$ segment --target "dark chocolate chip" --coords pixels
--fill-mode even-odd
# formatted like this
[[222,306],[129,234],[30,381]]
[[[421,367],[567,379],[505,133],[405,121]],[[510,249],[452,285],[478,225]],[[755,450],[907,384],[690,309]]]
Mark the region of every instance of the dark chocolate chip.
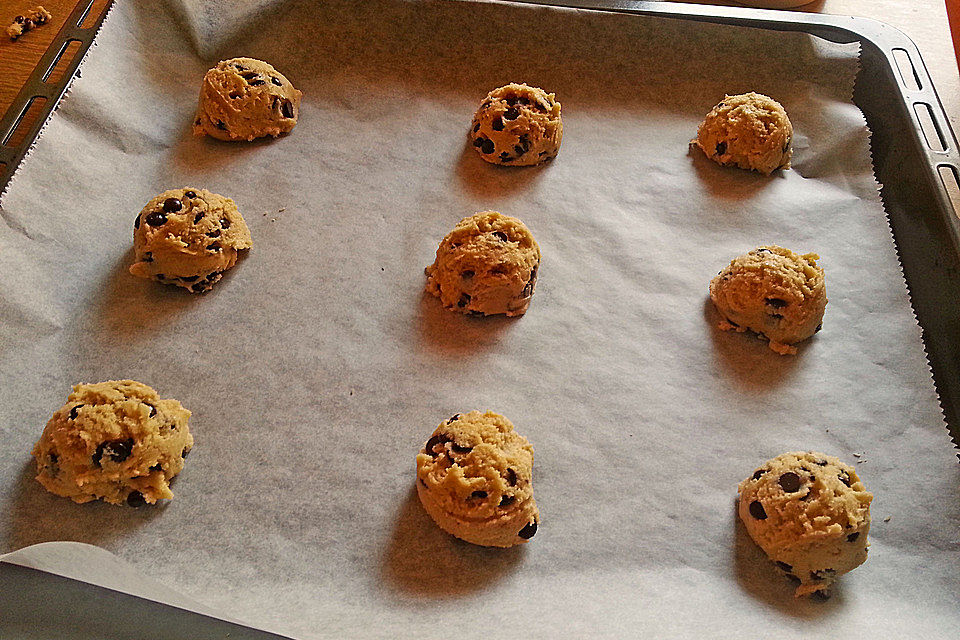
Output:
[[48,455],[50,464],[52,465],[56,465],[57,464],[59,459],[57,454],[51,451]]
[[511,108],[507,109],[503,115],[503,119],[508,120],[514,120],[518,118],[520,114],[519,110],[511,107]]
[[132,438],[121,440],[116,440],[104,442],[98,445],[92,457],[93,465],[99,468],[105,453],[113,462],[122,462],[128,458],[132,451],[134,442]]
[[422,478],[418,478],[418,480],[422,486],[426,489],[429,489],[428,485],[426,484]]
[[202,212],[198,212],[195,216],[194,220],[194,224],[198,224],[203,217],[204,217],[204,213]]
[[798,491],[801,486],[801,480],[799,475],[793,472],[786,472],[781,475],[778,481],[784,492],[791,493]]
[[207,285],[203,282],[194,284],[190,287],[190,291],[196,293],[200,293],[206,290]]
[[227,129],[226,125],[225,124],[222,120],[218,120],[215,125],[217,129],[226,131]]
[[163,212],[157,211],[148,214],[145,219],[146,223],[152,226],[156,227],[164,225],[168,221],[166,216]]
[[478,132],[481,126],[482,125],[478,122],[474,125],[473,130],[474,133]]
[[150,469],[147,470],[152,471],[162,471],[162,467],[160,463],[158,463],[148,468]]
[[70,410],[69,419],[75,420],[78,416],[78,412],[81,407],[85,406],[84,404],[80,404],[75,406]]
[[523,148],[524,153],[530,149],[531,143],[529,136],[526,134],[521,134],[518,141],[521,148]]
[[190,448],[184,448],[181,453],[181,458],[184,459],[187,457],[190,451]]
[[472,451],[472,447],[468,446],[462,446],[455,442],[450,446],[454,452],[463,454],[468,453]]
[[247,68],[241,64],[237,63],[234,63],[234,67],[239,71],[247,71]]
[[518,100],[519,99],[515,96],[509,96],[505,98],[505,101],[508,105],[513,106],[517,104]]
[[480,499],[482,499],[487,498],[488,494],[486,491],[479,490],[471,493],[471,498]]
[[767,514],[766,514],[762,504],[759,501],[755,500],[751,502],[748,509],[751,516],[756,519],[763,520],[767,518]]
[[493,141],[489,139],[484,139],[481,145],[481,149],[482,153],[487,154],[491,154],[495,152],[495,145]]
[[517,486],[517,476],[516,472],[511,468],[507,468],[507,481],[510,486]]
[[779,298],[766,298],[765,300],[766,304],[778,309],[787,306],[787,301]]
[[276,77],[271,76],[271,83],[277,86],[282,86],[282,82]]
[[134,227],[135,230],[139,229],[141,221],[139,213],[135,218]]
[[478,148],[482,146],[484,142],[485,138],[481,137],[480,137],[473,139],[473,146],[478,147]]
[[453,422],[458,420],[461,414],[457,413],[459,414],[456,414],[447,420],[447,423]]
[[787,573],[791,573],[793,568],[791,565],[781,561],[776,561],[775,564],[782,570]]
[[822,323],[819,323],[815,330],[815,333],[821,331],[822,329]]
[[727,150],[727,143],[723,141],[716,143],[716,155],[724,155]]
[[766,470],[761,468],[756,470],[752,477],[754,480],[758,480],[765,472]]
[[470,270],[466,270],[461,273],[461,277],[465,279],[467,279],[472,278],[475,274],[475,272]]
[[211,252],[219,252],[223,249],[222,248],[220,244],[221,243],[215,242],[207,246],[206,249]]
[[827,461],[825,460],[816,460],[814,463],[819,466],[825,466],[827,465]]
[[501,162],[510,162],[517,158],[515,158],[510,155],[509,152],[504,151],[499,154],[499,158]]
[[291,102],[287,100],[282,103],[281,108],[281,114],[286,118],[294,118],[294,110],[293,106]]
[[457,304],[458,308],[464,308],[470,301],[472,297],[468,294],[463,293],[461,296]]
[[786,153],[789,151],[791,142],[790,140],[787,140],[782,149],[782,153]]
[[197,194],[193,191],[189,190],[184,193],[185,198],[196,198]]
[[838,475],[838,477],[842,483],[849,487],[851,486],[852,482],[849,476],[845,471]]
[[224,217],[220,219],[220,224],[223,229],[227,229],[230,228],[231,224],[230,220],[228,218]]
[[431,437],[426,443],[424,449],[427,454],[435,457],[435,454],[433,450],[436,445],[444,443],[450,441],[449,437],[444,434],[436,434]]
[[130,492],[127,497],[126,501],[128,505],[135,508],[140,507],[146,504],[145,498],[141,492],[135,490]]
[[772,253],[769,249],[765,248],[760,248],[755,251],[758,253]]
[[505,242],[509,241],[509,237],[504,232],[498,231],[496,231],[492,234],[501,241]]
[[14,22],[18,24],[23,24],[26,19],[23,15],[19,15],[14,18]]
[[850,542],[855,542],[858,538],[860,534],[860,532],[856,532],[849,534],[847,537],[847,541]]
[[257,86],[264,85],[265,81],[261,79],[257,79],[249,81],[250,86]]
[[251,71],[246,73],[241,74],[242,78],[247,81],[255,80],[259,78],[259,73]]
[[502,495],[499,505],[501,507],[506,507],[512,504],[516,501],[516,497],[511,495],[506,495]]
[[533,537],[537,531],[538,523],[535,521],[528,524],[524,527],[518,532],[518,536],[523,539],[529,539]]
[[204,234],[208,237],[212,238],[216,238],[220,236],[221,235],[221,231],[220,229],[216,229]]
[[502,117],[497,117],[492,121],[491,126],[493,130],[498,131],[503,131],[504,125]]
[[228,94],[231,99],[238,99],[242,97],[242,94],[237,92],[232,92]]
[[149,417],[154,417],[157,413],[157,407],[151,404],[152,403],[145,403],[147,402],[143,403],[150,407],[150,410]]
[[520,145],[515,145],[514,147],[514,151],[517,155],[518,156],[522,156],[527,151]]

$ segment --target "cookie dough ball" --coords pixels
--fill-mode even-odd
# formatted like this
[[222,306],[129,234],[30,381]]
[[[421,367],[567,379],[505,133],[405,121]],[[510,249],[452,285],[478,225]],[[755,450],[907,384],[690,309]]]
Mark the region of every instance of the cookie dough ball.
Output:
[[293,87],[289,80],[266,62],[250,58],[241,57],[222,61],[204,75],[201,88],[197,113],[193,125],[194,135],[208,135],[224,141],[251,140],[259,137],[270,136],[276,137],[292,130],[297,123],[302,93]]
[[562,137],[561,104],[555,100],[555,94],[548,94],[541,89],[523,84],[509,84],[490,92],[483,101],[474,116],[469,135],[470,141],[484,160],[491,163],[518,166],[536,165],[553,159],[558,153]]
[[533,448],[527,440],[515,432],[512,423],[504,417],[492,412],[472,411],[464,414],[457,414],[440,424],[417,456],[417,491],[425,510],[442,529],[454,536],[471,543],[484,546],[507,547],[525,543],[535,535],[540,520],[532,485]]
[[699,128],[697,138],[693,142],[710,158],[723,166],[734,166],[767,174],[781,168],[788,169],[791,161],[793,128],[784,108],[776,101],[764,95],[752,93],[725,97],[723,101],[711,110]]
[[424,270],[428,278],[425,290],[440,299],[445,308],[475,315],[505,314],[509,316],[521,315],[526,312],[534,292],[541,255],[539,247],[528,229],[520,220],[492,211],[484,211],[462,219],[442,241],[437,249],[435,262]]
[[815,452],[794,452],[783,454],[764,463],[754,474],[739,484],[739,515],[749,534],[781,571],[801,582],[794,593],[798,597],[818,592],[824,596],[828,595],[830,586],[837,577],[854,569],[866,560],[872,495],[868,493],[853,468],[834,457]]
[[188,428],[190,413],[177,400],[160,398],[154,389],[142,383],[128,380],[76,385],[64,406],[57,410],[47,424],[33,451],[38,471],[36,478],[48,491],[80,503],[98,499],[114,504],[142,505],[174,497],[168,486],[184,465],[184,459],[194,444]]
[[183,287],[194,293],[206,292],[222,277],[222,273],[235,265],[240,250],[249,249],[252,245],[251,235],[245,221],[232,200],[202,189],[181,188],[166,191],[152,199],[137,216],[134,225],[135,262],[130,266],[130,273],[136,276]]
[[817,265],[818,254],[799,255],[787,249],[772,245],[758,248],[736,258],[711,281],[709,289],[711,299],[724,319],[719,325],[722,330],[734,329],[741,332],[748,329],[768,338],[770,348],[780,354],[796,354],[796,349],[792,345],[809,337],[821,329],[822,318],[827,301],[823,269]]

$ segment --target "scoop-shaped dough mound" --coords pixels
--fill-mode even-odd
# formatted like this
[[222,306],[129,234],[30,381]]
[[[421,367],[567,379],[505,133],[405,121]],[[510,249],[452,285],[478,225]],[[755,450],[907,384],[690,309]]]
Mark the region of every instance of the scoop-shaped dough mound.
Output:
[[492,91],[487,95],[474,115],[469,136],[471,143],[485,161],[495,164],[518,166],[536,165],[553,159],[558,153],[562,138],[561,106],[553,94],[549,94],[541,89],[523,84],[509,84]]
[[734,166],[767,174],[779,169],[789,169],[791,164],[793,127],[782,105],[767,96],[753,92],[745,94],[728,96],[708,113],[698,130],[697,138],[693,141],[707,156],[721,165]]

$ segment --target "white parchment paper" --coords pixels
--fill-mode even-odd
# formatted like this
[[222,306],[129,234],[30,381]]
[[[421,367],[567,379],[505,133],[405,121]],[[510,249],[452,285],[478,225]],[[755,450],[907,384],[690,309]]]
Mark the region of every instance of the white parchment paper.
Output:
[[[145,573],[229,615],[298,638],[355,637],[839,637],[953,637],[960,622],[960,471],[946,433],[871,168],[865,119],[851,101],[858,50],[805,36],[591,12],[467,2],[130,2],[115,6],[75,85],[3,198],[0,232],[0,498],[0,552],[60,538],[96,544],[117,553]],[[73,383],[130,377],[189,407],[196,445],[167,505],[141,510],[68,502],[36,484],[29,450]],[[736,484],[772,455],[815,448],[852,462],[875,497],[869,562],[840,580],[829,602],[797,601],[735,519]],[[535,486],[543,524],[530,545],[506,550],[478,548],[448,537],[423,512],[413,490],[415,454],[440,420],[473,407],[503,412],[535,446]],[[153,194],[177,186],[205,187],[235,199],[253,231],[254,247],[211,293],[200,297],[129,276],[133,217]],[[830,299],[822,330],[793,357],[779,357],[750,335],[719,332],[706,292],[709,279],[734,256],[767,242],[821,254]],[[421,291],[439,239],[463,216],[491,207],[526,221],[544,254],[535,300],[523,319],[471,318],[449,313]],[[189,129],[201,76],[216,60],[238,55],[268,59],[305,93],[299,125],[286,138],[238,145],[191,137]],[[515,169],[486,165],[465,142],[471,115],[487,91],[514,80],[553,90],[563,105],[565,139],[558,160],[543,168]],[[796,127],[794,169],[769,177],[719,167],[686,147],[701,118],[725,94],[751,90],[772,95],[785,105]]]

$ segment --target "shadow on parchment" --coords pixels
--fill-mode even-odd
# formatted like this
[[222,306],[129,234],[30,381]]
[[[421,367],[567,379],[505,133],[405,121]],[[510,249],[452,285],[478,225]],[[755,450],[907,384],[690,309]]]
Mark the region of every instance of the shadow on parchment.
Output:
[[434,351],[451,355],[455,355],[475,353],[491,347],[498,343],[501,335],[515,323],[522,321],[523,317],[508,317],[503,315],[487,316],[471,316],[445,309],[439,299],[424,291],[421,296],[416,323],[423,344]]
[[15,486],[10,488],[14,505],[8,515],[10,522],[8,539],[0,541],[0,551],[11,551],[42,542],[66,540],[87,543],[101,546],[114,539],[127,537],[133,530],[162,515],[166,502],[135,508],[114,505],[100,501],[78,504],[67,498],[55,495],[47,491],[35,479],[37,466],[31,456],[25,461]]
[[717,326],[721,319],[710,298],[705,297],[703,311],[704,321],[710,325],[712,342],[719,370],[727,376],[734,378],[755,393],[774,389],[786,381],[797,368],[811,340],[816,340],[816,336],[799,343],[797,355],[780,355],[770,349],[767,340],[750,331],[741,332],[720,330]]
[[722,200],[736,201],[752,199],[756,193],[772,184],[776,180],[784,178],[782,170],[778,170],[767,176],[755,171],[749,171],[736,167],[721,166],[707,157],[700,148],[692,144],[688,148],[688,155],[699,180],[705,187],[712,197]]
[[741,588],[755,600],[786,615],[800,619],[817,619],[829,615],[842,607],[843,600],[839,582],[833,585],[828,600],[818,596],[794,598],[794,589],[798,583],[780,574],[762,550],[753,542],[739,517],[737,507],[737,499],[734,498],[731,512],[735,529],[733,556],[733,572]]
[[[241,158],[262,152],[265,147],[275,144],[280,144],[289,134],[285,134],[275,138],[268,136],[255,139],[251,141],[224,141],[208,136],[195,136],[192,131],[192,111],[189,119],[185,121],[181,134],[176,140],[170,156],[178,168],[206,176],[210,171],[230,166]],[[187,186],[206,188],[202,183]],[[173,185],[172,188],[182,185]]]
[[518,567],[524,555],[524,544],[504,549],[478,546],[460,540],[446,533],[435,524],[420,504],[415,487],[411,486],[406,499],[398,512],[389,546],[382,560],[382,570],[384,581],[391,589],[413,595],[435,598],[453,598],[478,592]]
[[508,166],[491,164],[483,160],[467,141],[465,143],[455,170],[457,178],[466,191],[477,197],[499,197],[526,190],[537,180],[542,173],[550,168],[551,162],[536,166]]

